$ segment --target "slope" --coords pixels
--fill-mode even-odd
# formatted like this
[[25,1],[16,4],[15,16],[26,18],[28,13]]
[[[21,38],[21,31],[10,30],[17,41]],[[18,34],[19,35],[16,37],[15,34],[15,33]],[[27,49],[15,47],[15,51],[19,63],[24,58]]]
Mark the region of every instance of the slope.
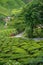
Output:
[[14,9],[19,8],[25,5],[23,1],[21,0],[0,0],[0,5],[8,9],[11,9],[16,8]]
[[29,40],[25,40],[21,38],[1,38],[3,39],[0,38],[1,39],[0,42],[0,65],[15,65],[13,64],[18,65],[43,65],[43,41],[40,41],[36,42],[32,40],[27,39]]
[[6,16],[10,15],[9,14],[9,11],[5,8],[1,6],[0,7],[0,14],[2,14]]

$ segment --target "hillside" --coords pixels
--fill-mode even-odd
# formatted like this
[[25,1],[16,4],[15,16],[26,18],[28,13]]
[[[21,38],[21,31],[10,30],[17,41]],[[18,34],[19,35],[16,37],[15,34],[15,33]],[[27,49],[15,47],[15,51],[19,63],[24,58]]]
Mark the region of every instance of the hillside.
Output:
[[[21,0],[0,0],[0,22],[2,21],[6,22],[2,19],[8,18],[6,17],[10,17],[14,14],[15,16],[16,12],[16,9],[18,14],[20,9],[21,8],[26,4]],[[2,27],[4,25],[0,26]],[[1,25],[1,24],[0,24],[0,25]]]
[[6,8],[9,9],[13,9],[16,8],[14,9],[19,8],[25,5],[23,1],[21,0],[0,0],[0,4],[1,6]]
[[21,0],[0,0],[0,13],[5,15],[8,16],[6,15],[11,15],[12,13],[10,12],[14,9],[19,9],[25,5],[25,3]]
[[0,65],[43,65],[43,41],[37,41],[37,42],[33,40],[28,40],[30,39],[26,40],[21,38],[10,38],[6,37],[4,38],[0,38]]
[[43,65],[43,0],[31,0],[33,1],[29,0],[0,0],[0,65]]
[[8,9],[1,6],[0,7],[0,14],[2,14],[6,16],[10,15],[9,14],[9,13]]

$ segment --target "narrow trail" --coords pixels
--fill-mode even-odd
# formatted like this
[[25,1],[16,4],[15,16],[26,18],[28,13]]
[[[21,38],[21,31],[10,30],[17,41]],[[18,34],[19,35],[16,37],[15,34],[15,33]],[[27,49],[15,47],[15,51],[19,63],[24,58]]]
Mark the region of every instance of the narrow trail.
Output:
[[23,37],[23,33],[23,32],[16,35],[11,37],[12,38],[22,38],[27,40],[31,39],[29,40],[33,40],[38,41],[43,40],[43,38],[29,38]]
[[24,32],[20,33],[14,36],[9,37],[11,38],[21,38],[19,37],[23,38],[23,33]]
[[23,32],[21,33],[16,35],[15,37],[22,37],[23,36]]

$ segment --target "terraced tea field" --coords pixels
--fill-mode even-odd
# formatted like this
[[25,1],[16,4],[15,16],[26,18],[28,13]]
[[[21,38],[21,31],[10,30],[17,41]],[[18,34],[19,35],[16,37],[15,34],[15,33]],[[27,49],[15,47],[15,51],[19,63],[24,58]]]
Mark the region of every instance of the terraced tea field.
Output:
[[5,37],[7,38],[0,38],[0,65],[43,65],[43,41],[40,41],[42,40],[35,42],[37,41],[31,40],[27,40],[20,38],[11,38]]
[[[33,0],[29,3],[28,3],[30,0],[25,1],[27,0],[0,0],[0,65],[43,65],[43,39],[38,40],[38,39],[34,39],[36,40],[32,39],[35,37],[36,38],[36,37],[40,38],[38,37],[42,38],[43,36],[43,24],[42,26],[43,22],[43,4],[42,0],[35,0],[37,1]],[[41,28],[40,26],[41,24]]]
[[17,30],[13,28],[14,29],[6,29],[0,30],[0,65],[43,65],[43,40],[37,41],[31,40],[33,39],[28,39],[26,40],[25,38],[21,38],[20,36],[20,38],[12,37],[11,33],[12,34],[14,34],[14,35],[18,34],[18,31]]

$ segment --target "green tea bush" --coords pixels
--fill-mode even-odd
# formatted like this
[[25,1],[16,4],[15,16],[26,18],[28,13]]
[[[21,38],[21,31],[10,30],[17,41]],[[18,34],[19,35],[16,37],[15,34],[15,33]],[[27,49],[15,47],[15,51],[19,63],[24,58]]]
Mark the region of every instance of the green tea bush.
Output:
[[9,37],[13,34],[16,35],[18,33],[16,29],[3,29],[5,30],[0,30],[0,38],[3,37]]
[[8,38],[1,38],[0,41],[0,65],[41,65],[39,64],[43,65],[43,41],[39,40],[41,41],[36,41],[29,39],[31,40],[27,40],[20,38],[10,38],[6,37]]
[[[33,31],[33,38],[36,38],[34,37],[39,38],[43,38],[43,32],[42,34],[43,30],[43,29],[39,28],[35,28]],[[26,37],[31,37],[32,31],[31,33],[30,27],[27,27],[25,30],[24,34],[22,35]]]

